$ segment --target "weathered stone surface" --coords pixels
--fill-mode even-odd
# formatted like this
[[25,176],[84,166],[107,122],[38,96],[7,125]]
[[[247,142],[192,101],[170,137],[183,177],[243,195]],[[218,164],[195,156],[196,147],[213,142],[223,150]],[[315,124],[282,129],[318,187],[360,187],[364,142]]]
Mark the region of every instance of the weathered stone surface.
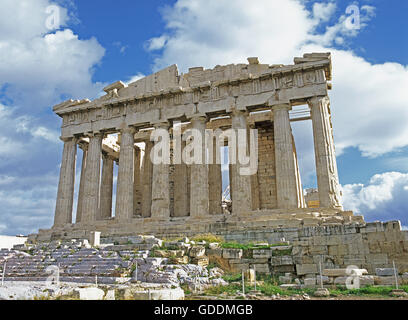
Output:
[[74,292],[77,292],[79,300],[103,300],[105,295],[104,291],[102,289],[96,288],[77,288],[79,289],[75,289]]
[[376,275],[379,276],[394,276],[396,272],[397,276],[398,274],[398,270],[394,270],[393,268],[376,268],[375,271]]
[[[343,269],[325,269],[321,272],[324,276],[335,277],[340,277],[344,276],[351,275],[351,270]],[[364,275],[368,273],[366,269],[359,269],[355,268],[357,269],[353,269],[353,273],[354,271],[356,275],[357,274]]]
[[241,249],[223,249],[223,258],[230,259],[241,259],[243,252],[243,250]]
[[317,274],[318,272],[318,268],[316,264],[297,264],[296,266],[296,270],[298,275],[313,274]]
[[193,258],[198,258],[204,256],[206,251],[205,252],[205,247],[201,246],[195,246],[191,248],[189,252],[189,256]]

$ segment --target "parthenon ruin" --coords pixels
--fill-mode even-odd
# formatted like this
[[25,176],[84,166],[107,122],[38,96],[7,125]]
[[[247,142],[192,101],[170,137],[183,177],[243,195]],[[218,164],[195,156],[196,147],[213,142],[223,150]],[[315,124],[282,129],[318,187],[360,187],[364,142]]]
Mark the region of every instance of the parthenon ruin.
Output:
[[[62,140],[64,145],[56,205],[54,225],[50,230],[40,230],[39,236],[44,238],[73,237],[100,230],[105,235],[151,234],[162,235],[177,235],[210,232],[219,233],[246,229],[308,226],[333,221],[356,221],[363,218],[343,211],[338,177],[328,92],[331,88],[332,69],[330,53],[312,53],[294,59],[294,65],[278,65],[260,64],[258,58],[248,58],[248,64],[233,64],[207,69],[200,67],[189,68],[188,73],[180,74],[174,65],[127,85],[119,81],[104,88],[106,95],[94,100],[69,100],[53,107],[54,112],[62,118]],[[231,213],[222,207],[222,164],[153,164],[149,156],[156,141],[151,141],[151,130],[159,128],[168,130],[177,122],[182,130],[193,128],[203,132],[207,129],[257,130],[258,157],[257,170],[253,175],[240,175],[239,164],[229,164],[229,176],[232,205]],[[307,206],[304,198],[291,122],[312,120],[318,192],[318,206],[313,208]],[[82,149],[82,163],[75,220],[73,220],[77,146]],[[113,203],[114,171],[115,162],[117,167],[116,203]],[[203,154],[209,152],[203,143]]]

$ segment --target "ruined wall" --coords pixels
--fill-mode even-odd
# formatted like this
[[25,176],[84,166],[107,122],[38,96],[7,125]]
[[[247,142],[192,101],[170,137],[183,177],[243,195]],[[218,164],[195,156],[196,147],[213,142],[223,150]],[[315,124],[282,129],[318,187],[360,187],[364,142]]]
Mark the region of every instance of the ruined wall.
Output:
[[274,134],[273,123],[269,122],[257,122],[255,128],[258,129],[258,148],[259,152],[258,157],[258,172],[257,172],[259,196],[259,203],[260,209],[270,209],[277,208],[276,180],[274,140]]
[[[286,228],[254,232],[246,231],[223,235],[227,241],[248,242],[266,241],[270,244],[277,244],[287,240],[289,245],[262,250],[254,250],[250,253],[242,254],[237,253],[237,257],[229,260],[230,265],[237,269],[246,269],[255,264],[260,272],[282,273],[289,272],[294,273],[300,276],[311,276],[319,273],[319,262],[322,262],[322,269],[345,268],[352,265],[368,270],[370,274],[374,274],[376,268],[391,268],[394,260],[399,273],[408,272],[408,232],[401,230],[400,221],[391,221],[389,222],[375,222],[360,226],[351,224],[300,228]],[[277,250],[285,250],[277,254]]]

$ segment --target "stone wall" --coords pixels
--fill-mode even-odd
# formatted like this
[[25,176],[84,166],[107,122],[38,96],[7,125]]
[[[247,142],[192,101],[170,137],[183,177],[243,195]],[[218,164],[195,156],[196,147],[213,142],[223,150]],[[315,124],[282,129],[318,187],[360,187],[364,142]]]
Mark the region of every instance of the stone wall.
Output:
[[258,131],[258,172],[257,172],[259,196],[259,209],[268,209],[277,208],[276,179],[274,141],[273,124],[270,122],[263,122],[261,123],[257,123],[256,128]]
[[362,225],[339,225],[299,228],[285,228],[270,230],[262,232],[251,232],[245,231],[241,233],[227,234],[223,235],[228,241],[247,242],[268,241],[271,245],[286,242],[286,245],[274,246],[268,249],[253,249],[249,250],[233,249],[222,249],[209,250],[208,256],[217,255],[227,260],[232,269],[245,270],[256,266],[257,272],[277,274],[292,273],[302,277],[315,276],[319,273],[319,264],[321,263],[322,269],[344,269],[352,265],[367,270],[369,274],[374,274],[376,269],[393,267],[393,260],[399,273],[408,272],[408,232],[401,230],[400,221],[391,221],[389,222],[375,222]]

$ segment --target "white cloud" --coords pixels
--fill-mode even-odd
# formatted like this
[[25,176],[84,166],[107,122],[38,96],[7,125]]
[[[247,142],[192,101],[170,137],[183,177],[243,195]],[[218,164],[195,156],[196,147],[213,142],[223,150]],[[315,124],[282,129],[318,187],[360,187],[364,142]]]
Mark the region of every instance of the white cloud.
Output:
[[289,62],[297,47],[307,39],[310,31],[314,28],[317,22],[309,17],[309,12],[296,0],[261,0],[249,2],[245,0],[224,1],[220,0],[178,0],[173,7],[167,7],[163,12],[163,17],[166,23],[166,33],[150,40],[150,50],[155,47],[163,49],[161,56],[156,59],[156,69],[176,63],[185,71],[188,67],[201,65],[207,67],[213,67],[218,64],[240,63],[250,56],[260,56],[262,61],[271,60],[281,62]]
[[343,186],[343,202],[345,210],[353,210],[355,213],[364,215],[367,221],[390,219],[400,219],[404,225],[408,225],[408,219],[406,213],[406,201],[408,194],[408,174],[397,172],[385,172],[387,173],[377,174],[372,177],[367,185],[359,184],[351,184]]
[[162,49],[165,45],[168,37],[165,35],[162,36],[148,40],[146,48],[149,51],[158,50]]
[[[40,228],[49,227],[52,223],[59,172],[58,165],[62,151],[62,144],[58,142],[60,118],[52,113],[51,106],[69,98],[91,98],[97,96],[105,84],[92,82],[93,70],[103,57],[105,50],[96,39],[81,39],[67,27],[69,21],[77,21],[72,13],[63,7],[73,8],[72,0],[1,0],[0,5],[0,188],[0,206],[3,210],[0,216],[0,225],[6,226],[5,232],[10,234],[34,232]],[[51,12],[46,9],[59,2],[59,23],[52,31],[47,26]]]
[[130,77],[129,78],[126,82],[125,80],[125,84],[128,85],[131,83],[132,83],[138,80],[143,78],[144,76],[145,78],[145,75],[141,73],[139,73],[135,75]]
[[335,11],[337,6],[334,2],[325,3],[321,2],[323,3],[314,3],[313,6],[313,14],[314,18],[325,22],[330,20]]

